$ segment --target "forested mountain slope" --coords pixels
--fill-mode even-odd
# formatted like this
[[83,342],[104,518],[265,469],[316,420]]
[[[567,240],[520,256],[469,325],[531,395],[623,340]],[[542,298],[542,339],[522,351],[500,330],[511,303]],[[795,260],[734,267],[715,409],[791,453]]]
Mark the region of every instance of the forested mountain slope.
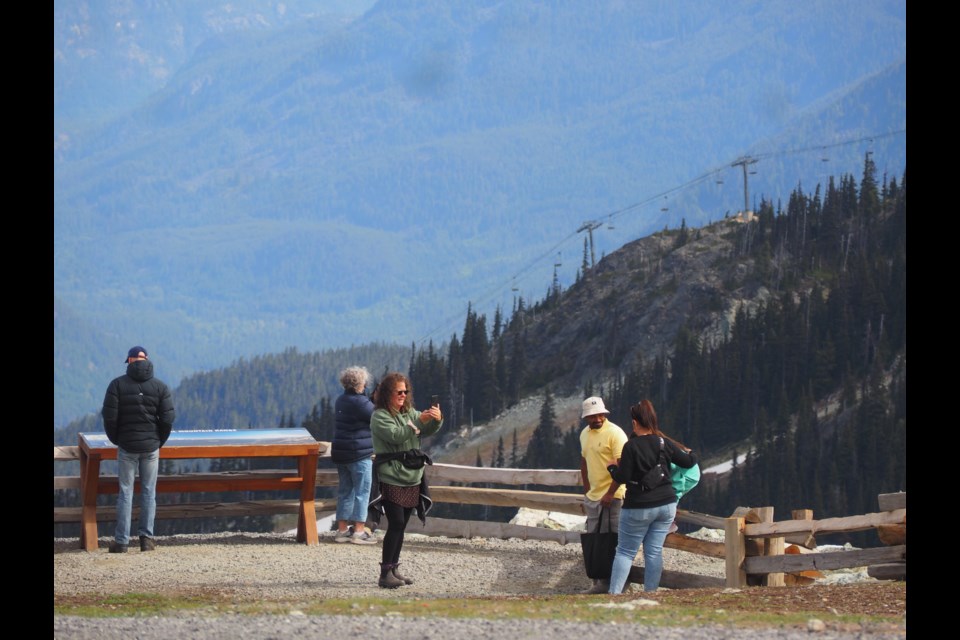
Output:
[[[530,306],[520,299],[505,322],[495,318],[489,339],[484,315],[469,315],[461,341],[454,340],[446,360],[434,366],[428,350],[417,360],[413,378],[438,387],[427,376],[447,365],[450,395],[446,400],[447,414],[463,424],[467,416],[483,421],[532,392],[543,396],[541,416],[522,463],[529,466],[569,468],[577,456],[579,424],[558,423],[553,412],[553,394],[603,394],[615,422],[629,426],[629,406],[646,397],[653,400],[665,430],[709,460],[748,458],[721,482],[707,482],[687,503],[714,513],[741,504],[770,504],[781,510],[803,507],[834,515],[873,511],[877,493],[906,490],[906,176],[877,178],[875,164],[867,154],[861,176],[842,175],[807,193],[798,187],[786,203],[763,202],[751,221],[727,219],[702,228],[667,230],[628,244],[591,267],[585,265],[576,283],[565,291],[555,282],[542,300]],[[513,424],[483,423],[485,448],[476,452],[481,464],[494,459],[490,429],[501,429],[500,441],[511,447]],[[459,446],[477,446],[466,437]]]

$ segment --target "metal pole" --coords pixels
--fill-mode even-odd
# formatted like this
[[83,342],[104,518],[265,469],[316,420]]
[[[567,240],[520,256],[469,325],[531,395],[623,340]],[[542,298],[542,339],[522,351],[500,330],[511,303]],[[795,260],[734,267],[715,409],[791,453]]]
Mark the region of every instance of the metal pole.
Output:
[[743,213],[745,217],[749,208],[748,183],[748,178],[747,165],[758,163],[758,159],[753,159],[748,156],[745,156],[730,166],[741,166],[743,170],[744,196],[744,204]]
[[592,232],[593,230],[602,226],[602,223],[597,221],[587,221],[582,224],[580,228],[578,228],[577,232],[587,231],[589,240],[591,264],[590,263],[591,269],[595,264],[594,246]]

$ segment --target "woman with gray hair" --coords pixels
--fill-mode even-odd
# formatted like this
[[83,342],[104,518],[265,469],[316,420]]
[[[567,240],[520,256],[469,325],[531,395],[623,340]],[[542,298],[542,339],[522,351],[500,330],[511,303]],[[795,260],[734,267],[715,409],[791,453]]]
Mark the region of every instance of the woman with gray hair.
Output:
[[331,457],[337,468],[339,480],[336,515],[338,530],[335,541],[339,543],[350,542],[357,544],[374,544],[378,541],[365,527],[372,480],[372,464],[373,446],[370,425],[370,421],[374,408],[372,401],[363,394],[371,376],[365,367],[353,366],[345,369],[340,373],[340,380],[345,392],[335,400],[335,421],[333,439],[331,446]]

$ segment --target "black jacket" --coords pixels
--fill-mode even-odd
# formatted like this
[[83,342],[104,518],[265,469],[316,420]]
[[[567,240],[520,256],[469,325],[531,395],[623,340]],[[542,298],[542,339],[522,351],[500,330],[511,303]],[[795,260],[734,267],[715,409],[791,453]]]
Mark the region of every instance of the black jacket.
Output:
[[368,397],[352,390],[346,390],[335,402],[335,421],[333,437],[331,445],[331,461],[337,464],[348,464],[371,457],[374,453],[370,425],[371,416],[374,410],[374,405]]
[[[374,531],[379,528],[382,517],[385,512],[384,503],[378,471],[379,464],[391,460],[409,458],[418,458],[425,464],[433,464],[431,457],[419,450],[411,450],[407,452],[378,454],[373,469],[371,492],[368,508],[368,515],[365,525]],[[430,489],[426,474],[424,472],[419,487],[419,496],[418,505],[414,508],[418,517],[425,526],[426,516],[431,509],[433,502],[430,496]]]
[[150,360],[139,360],[127,365],[127,374],[114,379],[108,386],[103,403],[102,413],[106,435],[112,443],[130,453],[145,453],[159,449],[169,438],[175,418],[175,411],[171,393],[166,384],[153,376],[153,366]]
[[[642,436],[632,435],[623,448],[619,466],[612,465],[608,468],[615,482],[628,485],[622,508],[650,508],[664,505],[678,501],[668,473],[659,485],[649,490],[642,489],[639,483],[646,473],[658,462],[660,453],[660,437],[651,434]],[[666,459],[680,467],[689,468],[698,463],[698,458],[694,452],[686,453],[671,441],[664,437],[664,452]]]

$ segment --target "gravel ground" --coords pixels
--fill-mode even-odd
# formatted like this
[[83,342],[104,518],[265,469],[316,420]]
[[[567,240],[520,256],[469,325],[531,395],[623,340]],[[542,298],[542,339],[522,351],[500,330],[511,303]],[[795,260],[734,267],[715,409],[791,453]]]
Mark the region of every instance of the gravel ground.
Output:
[[[576,593],[590,585],[583,572],[580,545],[516,540],[438,538],[409,533],[401,557],[403,573],[415,579],[415,584],[395,591],[376,587],[381,547],[333,543],[333,533],[321,533],[321,545],[311,547],[295,543],[293,536],[281,534],[226,533],[159,537],[156,552],[142,554],[132,546],[129,554],[107,554],[108,538],[101,538],[98,552],[81,552],[77,538],[54,540],[54,599],[58,601],[130,593],[219,594],[239,602],[261,601],[316,602],[327,599],[371,597],[403,599],[445,597],[536,596]],[[387,616],[309,616],[294,612],[288,615],[175,615],[159,617],[98,618],[54,616],[54,635],[58,638],[94,638],[102,640],[193,638],[210,639],[242,637],[246,640],[294,637],[327,638],[371,633],[400,640],[431,638],[570,638],[572,634],[604,632],[604,625],[548,620],[442,620]],[[794,629],[743,630],[734,627],[668,628],[609,622],[610,635],[660,639],[700,637],[722,638],[809,638],[810,632]],[[723,561],[664,549],[665,568],[722,577]],[[866,634],[861,630],[842,631],[826,629],[815,634],[817,638],[904,638],[904,628]]]
[[[54,540],[54,596],[140,592],[218,592],[244,599],[258,598],[296,600],[311,600],[385,595],[462,597],[498,595],[549,595],[577,593],[591,584],[584,574],[579,544],[478,538],[468,540],[407,534],[401,558],[401,573],[416,579],[415,584],[396,592],[378,588],[380,545],[334,544],[332,532],[324,532],[318,546],[297,545],[292,536],[279,534],[231,533],[159,537],[157,552],[142,554],[132,546],[127,554],[107,554],[108,538],[101,538],[99,552],[87,553],[80,550],[76,539]],[[723,562],[665,548],[665,568],[722,577],[725,571]]]

